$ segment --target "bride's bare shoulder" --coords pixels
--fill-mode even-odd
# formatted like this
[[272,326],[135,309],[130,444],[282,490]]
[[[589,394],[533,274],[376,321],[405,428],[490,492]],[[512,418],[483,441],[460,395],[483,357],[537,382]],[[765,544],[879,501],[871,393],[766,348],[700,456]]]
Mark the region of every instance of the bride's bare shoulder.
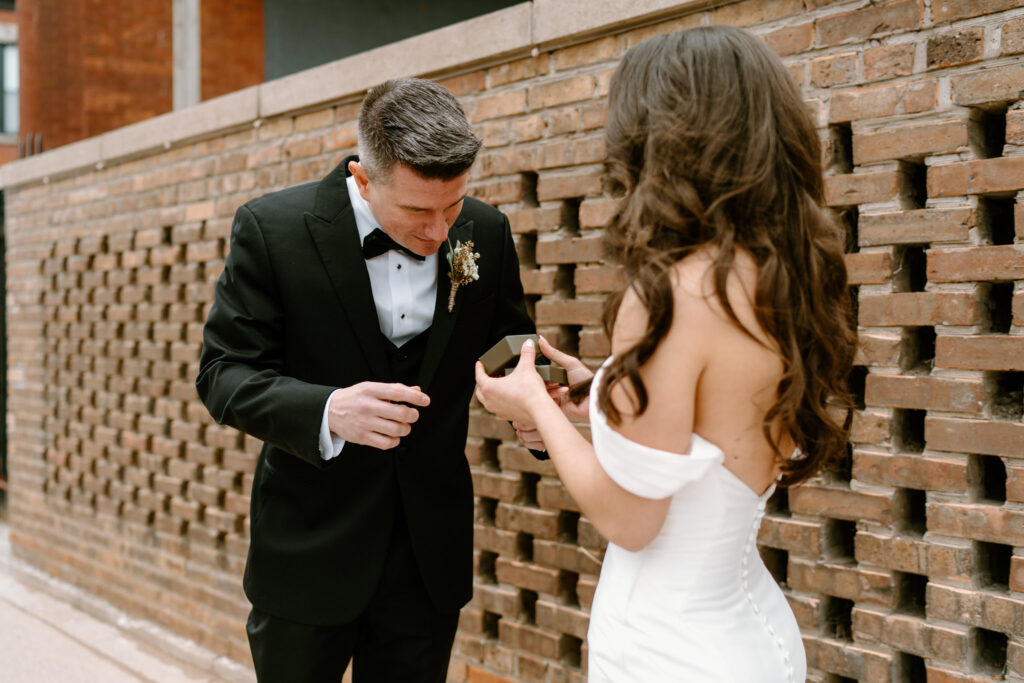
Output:
[[[674,264],[670,272],[674,299],[674,315],[681,321],[698,322],[708,329],[721,328],[723,332],[729,330],[746,335],[737,328],[716,293],[716,281],[715,264],[718,253],[717,247],[707,246]],[[742,325],[761,342],[767,342],[767,337],[757,320],[755,312],[755,297],[758,275],[758,267],[752,255],[744,249],[736,249],[732,263],[726,275],[725,292],[730,306]]]

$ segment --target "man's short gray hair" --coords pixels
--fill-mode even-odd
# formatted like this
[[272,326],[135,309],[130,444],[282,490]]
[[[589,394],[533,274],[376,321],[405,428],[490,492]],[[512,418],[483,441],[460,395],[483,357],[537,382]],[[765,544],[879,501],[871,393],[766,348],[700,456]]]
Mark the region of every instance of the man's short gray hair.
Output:
[[459,103],[449,90],[436,83],[425,79],[403,78],[387,81],[371,89],[363,100],[358,121],[360,163],[371,178],[386,182],[396,162],[402,163],[424,177],[449,180],[460,175],[471,167],[482,143],[474,134]]

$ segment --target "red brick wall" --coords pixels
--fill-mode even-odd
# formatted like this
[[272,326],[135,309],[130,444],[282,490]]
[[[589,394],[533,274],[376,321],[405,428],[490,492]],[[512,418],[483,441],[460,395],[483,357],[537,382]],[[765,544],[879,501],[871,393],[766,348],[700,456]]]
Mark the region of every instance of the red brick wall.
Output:
[[[473,172],[473,192],[507,211],[515,232],[529,304],[543,333],[595,364],[609,351],[598,321],[604,295],[622,284],[620,271],[602,260],[600,231],[614,204],[600,183],[607,82],[623,50],[652,35],[708,22],[748,25],[782,54],[816,115],[826,150],[828,202],[843,214],[850,232],[848,264],[859,304],[861,350],[851,382],[860,401],[849,457],[842,467],[772,499],[759,539],[766,561],[786,592],[803,632],[813,681],[981,681],[1024,677],[1024,225],[1023,5],[1017,1],[895,0],[866,5],[856,0],[751,0],[616,33],[444,80],[461,99],[486,146]],[[248,498],[258,443],[212,423],[192,389],[205,313],[224,258],[232,213],[241,202],[270,190],[318,178],[354,149],[357,105],[269,119],[259,126],[70,177],[8,190],[10,505],[13,548],[23,558],[240,660],[247,659],[240,577],[246,549]],[[605,543],[567,495],[552,470],[516,445],[508,425],[474,407],[467,450],[477,491],[475,596],[462,615],[451,671],[452,681],[583,681],[587,617]]]
[[263,0],[202,0],[201,7],[201,96],[205,100],[252,85],[260,84],[264,79],[264,23]]
[[[50,149],[170,111],[173,107],[172,3],[168,0],[25,0],[17,5],[21,62],[21,134],[43,132],[44,149]],[[201,91],[204,100],[264,81],[263,10],[261,0],[206,0],[201,3]]]
[[172,32],[170,0],[24,0],[17,4],[21,66],[21,134],[42,132],[44,148],[49,149],[170,111],[172,107]]

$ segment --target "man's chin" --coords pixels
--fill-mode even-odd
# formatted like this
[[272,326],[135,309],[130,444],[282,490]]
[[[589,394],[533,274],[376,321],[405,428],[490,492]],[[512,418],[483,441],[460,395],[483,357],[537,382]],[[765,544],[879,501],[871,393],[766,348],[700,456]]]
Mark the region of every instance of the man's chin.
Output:
[[443,242],[434,243],[416,240],[414,244],[409,247],[411,250],[420,255],[426,257],[430,256],[438,252],[443,243]]

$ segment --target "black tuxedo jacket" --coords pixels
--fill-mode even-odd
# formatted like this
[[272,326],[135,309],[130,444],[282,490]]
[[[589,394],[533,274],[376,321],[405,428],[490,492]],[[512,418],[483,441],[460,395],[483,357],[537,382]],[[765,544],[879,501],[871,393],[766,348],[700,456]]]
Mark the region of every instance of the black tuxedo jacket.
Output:
[[217,423],[230,425],[264,441],[251,492],[251,539],[243,586],[251,602],[266,612],[306,624],[343,624],[358,615],[370,598],[386,554],[396,511],[404,510],[419,570],[433,601],[440,609],[458,609],[471,598],[473,493],[465,448],[476,358],[504,336],[535,331],[526,311],[516,254],[506,216],[486,204],[468,198],[450,232],[450,242],[472,240],[479,255],[479,280],[459,288],[453,312],[447,310],[449,283],[445,245],[438,256],[439,276],[435,311],[417,383],[432,399],[399,447],[384,451],[347,442],[340,455],[325,463],[319,454],[318,437],[325,402],[332,390],[366,381],[392,381],[346,183],[348,158],[324,179],[250,200],[238,209],[232,230],[229,253],[206,324],[196,388]]

